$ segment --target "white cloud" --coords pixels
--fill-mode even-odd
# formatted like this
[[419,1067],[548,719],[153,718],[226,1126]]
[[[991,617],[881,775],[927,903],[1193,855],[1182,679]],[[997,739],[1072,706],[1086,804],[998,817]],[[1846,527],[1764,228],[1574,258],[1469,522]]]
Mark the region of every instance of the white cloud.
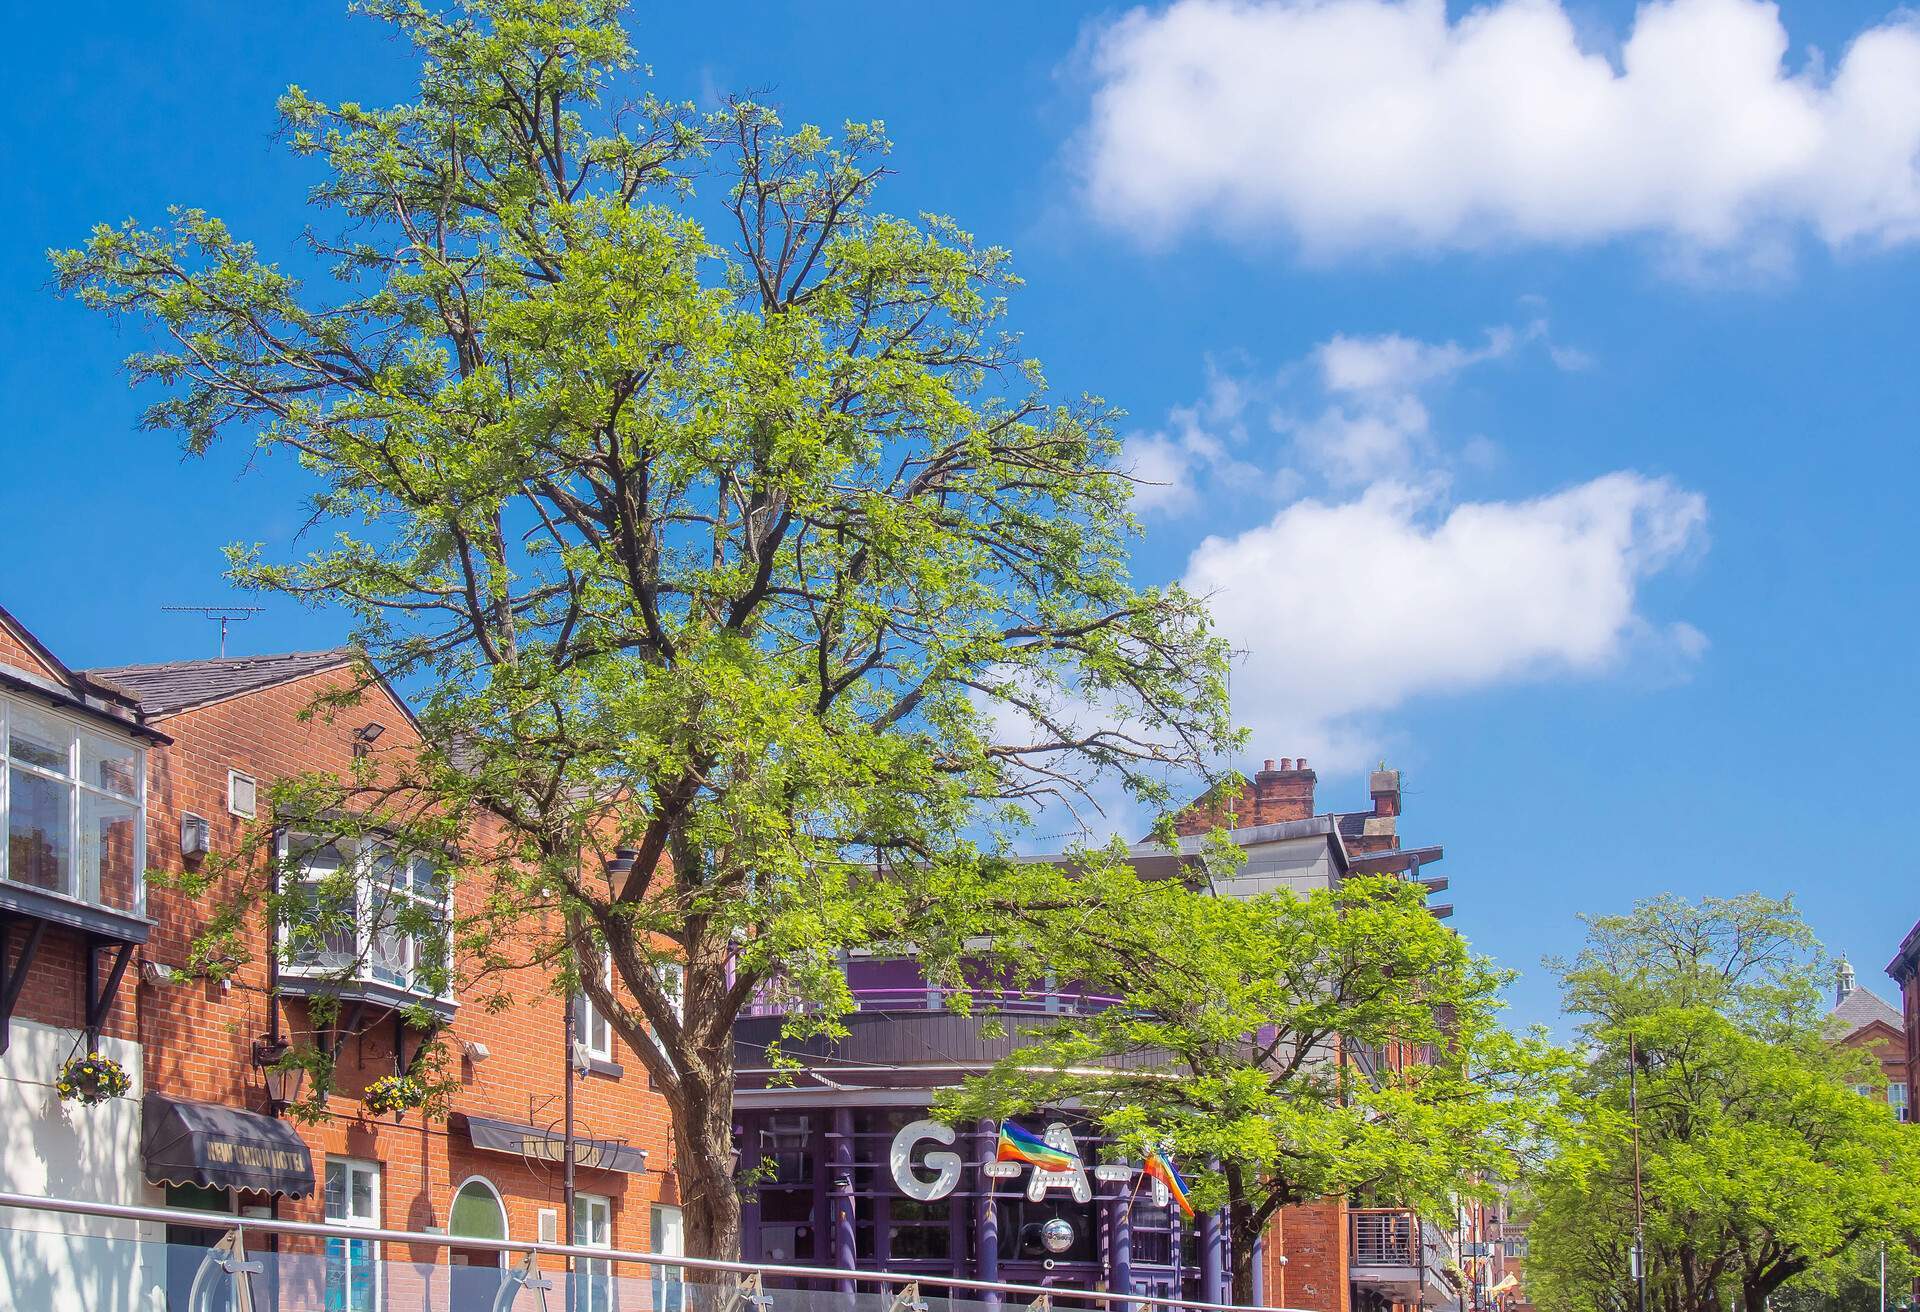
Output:
[[1381,715],[1420,695],[1460,692],[1557,674],[1592,675],[1614,666],[1635,643],[1663,643],[1681,660],[1698,657],[1707,639],[1684,622],[1660,631],[1638,612],[1639,585],[1705,542],[1705,499],[1664,480],[1621,471],[1536,500],[1442,505],[1433,491],[1382,482],[1346,503],[1307,499],[1285,506],[1267,522],[1236,535],[1208,537],[1191,553],[1184,584],[1209,598],[1222,632],[1243,656],[1233,678],[1234,711],[1261,751],[1305,754],[1332,768],[1358,768],[1379,743]]
[[1206,393],[1198,403],[1171,411],[1164,429],[1130,435],[1124,441],[1118,468],[1134,481],[1133,508],[1137,513],[1179,516],[1199,506],[1203,478],[1243,483],[1261,478],[1260,471],[1234,456],[1229,448],[1246,442],[1244,415],[1250,399],[1248,385],[1208,362]]
[[1559,0],[1496,0],[1449,21],[1443,0],[1181,0],[1162,10],[1136,9],[1100,32],[1093,46],[1094,93],[1085,147],[1089,201],[1107,219],[1158,238],[1197,224],[1253,234],[1282,224],[1310,249],[1328,253],[1368,246],[1481,247],[1503,239],[1574,243],[1651,233],[1690,249],[1777,248],[1780,232],[1805,226],[1830,243],[1901,244],[1920,236],[1920,20],[1902,12],[1856,36],[1828,77],[1815,56],[1800,70],[1786,66],[1789,39],[1774,5],[1753,0],[1664,0],[1642,6],[1615,62],[1583,45]]
[[1327,391],[1339,393],[1406,390],[1450,376],[1471,365],[1510,355],[1518,335],[1509,327],[1489,329],[1484,347],[1466,348],[1452,342],[1432,344],[1393,333],[1369,337],[1351,337],[1340,333],[1317,348],[1315,354]]

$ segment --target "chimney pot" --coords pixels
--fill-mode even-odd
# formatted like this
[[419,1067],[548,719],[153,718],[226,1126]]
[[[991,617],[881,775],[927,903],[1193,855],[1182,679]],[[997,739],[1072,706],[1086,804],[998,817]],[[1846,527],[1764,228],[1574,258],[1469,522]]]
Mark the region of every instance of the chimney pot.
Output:
[[1289,771],[1293,768],[1293,763],[1292,758],[1281,758],[1280,770]]
[[1263,769],[1267,771],[1271,771],[1275,769],[1275,761],[1271,758],[1267,758],[1264,762]]
[[1296,764],[1296,768],[1305,771],[1308,767],[1308,763],[1306,758],[1299,758]]

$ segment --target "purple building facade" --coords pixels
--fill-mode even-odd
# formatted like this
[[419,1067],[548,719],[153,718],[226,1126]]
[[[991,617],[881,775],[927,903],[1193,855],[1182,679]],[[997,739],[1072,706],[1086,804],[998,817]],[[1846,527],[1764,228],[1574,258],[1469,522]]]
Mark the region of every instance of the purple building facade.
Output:
[[[1188,1220],[1136,1161],[1109,1160],[1108,1145],[1083,1118],[1069,1111],[1016,1118],[1024,1129],[1077,1152],[1085,1167],[1073,1172],[1044,1172],[1023,1163],[995,1163],[999,1126],[988,1120],[959,1130],[930,1120],[928,1107],[936,1091],[988,1066],[1016,1045],[1019,1022],[1108,1004],[1067,987],[1041,993],[976,992],[974,1014],[954,1014],[912,961],[858,959],[846,967],[859,1010],[848,1017],[846,1038],[782,1044],[804,1071],[793,1087],[778,1085],[764,1053],[781,1028],[778,1014],[748,1018],[735,1031],[742,1071],[735,1116],[742,1166],[762,1173],[744,1208],[742,1248],[746,1260],[918,1273],[930,1290],[949,1277],[1001,1280],[1078,1291],[1123,1291],[1225,1301],[1223,1232],[1211,1215]],[[1002,1037],[987,1022],[992,1016],[1014,1033]]]
[[[969,1014],[952,1012],[912,959],[853,958],[844,967],[858,1008],[845,1018],[845,1036],[781,1042],[778,1069],[765,1055],[781,1034],[781,1013],[772,1004],[736,1025],[735,1126],[743,1169],[765,1168],[744,1205],[742,1249],[749,1261],[919,1273],[929,1293],[946,1277],[1001,1280],[1074,1292],[1145,1293],[1230,1303],[1229,1256],[1217,1217],[1184,1218],[1134,1161],[1108,1161],[1096,1129],[1069,1109],[1015,1118],[1025,1130],[1076,1150],[1086,1169],[1071,1176],[995,1160],[997,1125],[940,1126],[929,1117],[935,1094],[989,1068],[1021,1043],[1020,1031],[1045,1017],[1111,1005],[1066,983],[1019,994],[975,986]],[[1312,814],[1314,772],[1288,760],[1255,774],[1238,816],[1221,816],[1206,802],[1176,848],[1139,843],[1129,857],[1144,878],[1173,878],[1201,859],[1209,826],[1224,823],[1245,861],[1209,880],[1219,895],[1310,894],[1357,874],[1392,874],[1441,893],[1448,881],[1424,872],[1443,856],[1440,847],[1404,848],[1398,843],[1399,775],[1382,769],[1370,777],[1374,807],[1364,812]],[[1348,1266],[1337,1243],[1288,1256],[1278,1219],[1253,1262],[1255,1302],[1346,1312],[1365,1303],[1425,1301]],[[1350,1045],[1345,1057],[1373,1078],[1378,1054]]]

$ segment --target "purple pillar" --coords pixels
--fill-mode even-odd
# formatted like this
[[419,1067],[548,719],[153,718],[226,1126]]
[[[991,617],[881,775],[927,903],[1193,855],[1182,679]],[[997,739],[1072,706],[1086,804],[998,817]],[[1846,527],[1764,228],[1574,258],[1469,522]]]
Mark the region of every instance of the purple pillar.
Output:
[[[1131,1196],[1124,1183],[1119,1185],[1119,1196],[1107,1204],[1109,1215],[1109,1249],[1108,1286],[1110,1292],[1126,1295],[1134,1292],[1131,1264]],[[1127,1301],[1116,1304],[1117,1312],[1131,1312],[1132,1304]]]
[[[833,1110],[831,1122],[833,1135],[830,1145],[829,1211],[830,1215],[830,1260],[832,1266],[850,1269],[856,1265],[855,1209],[853,1194],[853,1130],[852,1109],[843,1107]],[[836,1289],[843,1294],[854,1294],[856,1283],[849,1279],[836,1280]]]
[[[988,1118],[977,1121],[975,1137],[977,1155],[976,1176],[978,1191],[974,1221],[975,1276],[981,1281],[999,1280],[997,1208],[994,1197],[995,1180],[985,1174],[984,1166],[996,1159],[998,1135],[998,1124]],[[978,1298],[985,1304],[996,1306],[1003,1302],[999,1291],[979,1291]]]
[[1211,1211],[1198,1216],[1198,1238],[1201,1302],[1229,1303],[1223,1277],[1224,1236],[1218,1211]]
[[1264,1272],[1264,1264],[1265,1244],[1264,1235],[1254,1242],[1251,1267],[1252,1283],[1252,1301],[1255,1306],[1265,1307]]

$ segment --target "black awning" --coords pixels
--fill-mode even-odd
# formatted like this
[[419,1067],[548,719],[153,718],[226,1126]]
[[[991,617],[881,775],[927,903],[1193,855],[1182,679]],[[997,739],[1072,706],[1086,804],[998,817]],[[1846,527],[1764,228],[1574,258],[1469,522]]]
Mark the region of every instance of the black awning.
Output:
[[[565,1136],[558,1131],[478,1117],[457,1115],[449,1122],[455,1130],[464,1127],[476,1148],[516,1155],[541,1161],[562,1162],[566,1155]],[[573,1143],[575,1164],[583,1167],[639,1174],[646,1169],[646,1153],[621,1141],[577,1137]]]
[[146,1179],[156,1183],[187,1184],[306,1197],[315,1191],[315,1181],[311,1151],[290,1124],[274,1118],[219,1104],[147,1094],[142,1103],[142,1154]]

